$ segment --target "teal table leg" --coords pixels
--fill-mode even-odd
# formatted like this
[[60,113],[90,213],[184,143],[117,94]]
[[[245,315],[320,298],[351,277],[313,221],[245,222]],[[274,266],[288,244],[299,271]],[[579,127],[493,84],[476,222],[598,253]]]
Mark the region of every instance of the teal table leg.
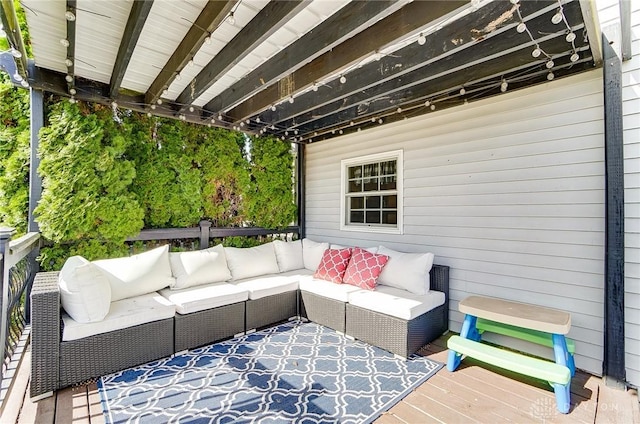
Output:
[[[461,333],[461,337],[477,341],[481,338],[477,331],[476,326],[477,317],[469,315],[465,315],[465,318],[462,326]],[[450,349],[448,354],[447,369],[449,371],[455,371],[459,365],[461,361],[462,355]]]
[[[566,366],[571,370],[569,363],[573,363],[573,358],[568,351],[564,335],[558,334],[552,334],[555,362],[560,365]],[[568,413],[570,409],[570,388],[571,380],[567,385],[553,384],[557,405],[558,411],[562,413]],[[572,376],[574,371],[572,369]]]

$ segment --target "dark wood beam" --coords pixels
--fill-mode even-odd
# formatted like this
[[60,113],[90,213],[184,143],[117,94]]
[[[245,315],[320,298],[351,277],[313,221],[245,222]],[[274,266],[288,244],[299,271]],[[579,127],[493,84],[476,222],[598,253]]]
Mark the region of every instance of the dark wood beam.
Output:
[[13,0],[1,0],[0,16],[10,47],[14,49],[20,53],[21,57],[18,58],[12,55],[16,70],[23,79],[27,79],[27,55],[17,16],[14,7]]
[[181,42],[158,75],[150,86],[145,96],[145,102],[148,104],[155,104],[157,100],[161,97],[163,90],[169,86],[178,72],[186,66],[199,50],[204,43],[206,38],[221,24],[236,4],[238,0],[231,0],[227,1],[209,1],[205,6]]
[[[531,57],[531,46],[525,46],[515,51],[497,54],[488,61],[478,61],[473,65],[466,66],[475,58],[486,56],[486,47],[480,43],[458,54],[446,57],[431,65],[399,78],[357,93],[349,97],[326,106],[315,119],[297,128],[303,133],[309,133],[387,111],[417,100],[422,101],[435,93],[451,90],[459,90],[468,83],[497,75],[506,74],[509,70],[531,66],[545,67],[545,62]],[[567,46],[563,31],[558,36],[539,44],[546,52],[565,52]],[[557,66],[569,61],[569,55],[554,60]],[[583,40],[576,40],[576,48],[586,46]],[[503,51],[496,46],[497,53]]]
[[110,97],[114,99],[118,97],[119,90],[129,63],[145,23],[153,4],[153,0],[146,0],[144,1],[134,1],[129,15],[121,41],[110,80]]
[[216,112],[223,111],[244,100],[256,93],[265,86],[269,86],[287,74],[292,72],[324,53],[336,45],[354,35],[363,28],[363,26],[375,19],[391,7],[396,4],[397,0],[381,1],[356,1],[348,4],[293,43],[281,51],[207,103],[205,109]]
[[66,38],[68,45],[66,48],[66,58],[70,61],[67,65],[67,73],[72,79],[67,82],[67,90],[70,91],[74,89],[75,71],[75,49],[77,9],[76,11],[76,0],[66,0],[66,12],[72,13],[74,18],[70,20],[66,18]]
[[468,1],[459,1],[423,1],[413,2],[337,46],[333,50],[322,55],[258,93],[246,101],[227,112],[228,116],[237,121],[243,120],[254,115],[287,97],[336,72],[352,64],[381,47],[404,38],[406,34],[419,29],[439,18],[461,7],[468,5]]
[[[476,59],[486,56],[487,52],[510,48],[529,41],[528,34],[519,34],[513,27],[519,20],[515,6],[507,2],[493,2],[482,8],[435,32],[428,35],[425,45],[412,43],[388,56],[365,65],[348,73],[346,82],[342,84],[335,81],[328,86],[320,86],[316,91],[297,96],[293,104],[286,102],[279,104],[276,111],[266,110],[260,114],[261,122],[281,124],[286,127],[303,124],[320,116],[322,107],[369,88],[403,76],[423,67],[430,66],[438,60],[450,55],[458,54],[463,50],[481,42],[486,48]],[[559,29],[550,21],[550,17],[557,9],[557,3],[527,1],[520,6],[522,15],[526,17],[530,14],[546,10],[551,14],[532,19],[528,25],[542,33],[551,33]],[[569,22],[579,22],[581,16],[579,5],[567,5],[565,12]],[[500,30],[492,30],[494,24],[499,19],[501,24]],[[502,39],[494,42],[494,37]]]
[[[65,78],[65,74],[42,68],[36,67],[31,60],[29,66],[29,82],[32,88],[41,90],[69,98]],[[174,119],[180,119],[180,116],[176,113],[177,105],[166,100],[160,105],[155,105],[155,109],[150,109],[144,104],[144,95],[119,94],[118,102],[120,109],[129,109],[137,112],[150,113],[157,116]],[[79,100],[107,105],[112,105],[112,100],[109,96],[109,85],[91,80],[75,78],[75,87],[77,91],[75,98]],[[182,113],[185,121],[197,124],[214,126],[231,130],[234,125],[219,121],[211,122],[211,115],[200,110]],[[252,132],[248,127],[245,132]]]
[[202,94],[223,75],[240,61],[250,52],[268,38],[288,21],[302,10],[309,4],[310,0],[298,1],[289,0],[285,1],[271,1],[210,61],[182,93],[178,97],[176,102],[183,105],[184,109]]
[[42,178],[38,171],[40,163],[40,156],[38,155],[39,147],[39,136],[41,128],[44,127],[45,117],[44,97],[42,91],[31,88],[30,93],[30,147],[29,170],[29,195],[28,218],[28,223],[27,232],[39,232],[39,226],[34,211],[41,198],[42,192]]

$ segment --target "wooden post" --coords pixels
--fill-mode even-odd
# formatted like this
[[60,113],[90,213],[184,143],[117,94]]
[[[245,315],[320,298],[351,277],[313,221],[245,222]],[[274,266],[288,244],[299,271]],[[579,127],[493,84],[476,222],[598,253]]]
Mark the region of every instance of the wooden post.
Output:
[[605,149],[606,222],[605,285],[605,313],[603,373],[606,385],[622,389],[626,388],[625,349],[625,325],[624,302],[625,291],[624,280],[624,193],[622,89],[622,74],[621,61],[609,42],[608,38],[603,33],[602,40],[604,61],[603,70]]
[[200,243],[199,248],[200,250],[207,249],[209,246],[210,233],[210,229],[212,225],[212,222],[207,220],[202,220],[199,222],[200,232]]
[[42,179],[38,172],[40,161],[38,154],[39,144],[39,133],[44,124],[44,102],[43,91],[31,88],[30,91],[30,158],[29,181],[29,200],[28,223],[28,232],[39,232],[39,227],[34,214],[34,210],[41,198],[42,190]]
[[301,143],[297,145],[296,170],[297,177],[296,180],[297,187],[296,185],[297,213],[297,217],[298,233],[299,239],[303,239],[305,236],[306,221],[305,212],[305,186],[306,182],[305,163],[305,151],[306,145]]

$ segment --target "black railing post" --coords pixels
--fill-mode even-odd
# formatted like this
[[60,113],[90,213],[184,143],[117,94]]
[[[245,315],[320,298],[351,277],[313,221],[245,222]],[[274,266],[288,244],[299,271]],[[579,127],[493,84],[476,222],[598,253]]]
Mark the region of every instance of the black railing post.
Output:
[[[7,257],[9,242],[15,230],[10,227],[0,227],[0,254],[1,258],[0,263],[0,287],[2,291],[0,301],[0,360],[4,362],[8,333],[8,324],[9,313],[8,315],[9,305],[8,299],[9,293],[9,267],[7,267]],[[0,371],[4,371],[4,365],[0,366]]]
[[202,220],[199,222],[200,232],[200,244],[199,249],[201,250],[205,249],[209,247],[210,231],[211,225],[212,227],[212,222],[207,220]]

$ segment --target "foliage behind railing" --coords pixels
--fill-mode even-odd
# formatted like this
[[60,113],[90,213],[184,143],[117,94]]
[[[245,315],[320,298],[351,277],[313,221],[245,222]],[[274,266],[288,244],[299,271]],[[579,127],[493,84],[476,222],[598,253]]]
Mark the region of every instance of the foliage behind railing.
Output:
[[40,233],[29,233],[11,242],[12,228],[0,228],[0,286],[2,290],[2,296],[0,300],[0,356],[2,363],[0,377],[4,378],[12,356],[17,346],[24,329],[30,319],[29,315],[30,311],[29,296],[34,277],[38,270],[38,264],[36,260],[39,249]]

